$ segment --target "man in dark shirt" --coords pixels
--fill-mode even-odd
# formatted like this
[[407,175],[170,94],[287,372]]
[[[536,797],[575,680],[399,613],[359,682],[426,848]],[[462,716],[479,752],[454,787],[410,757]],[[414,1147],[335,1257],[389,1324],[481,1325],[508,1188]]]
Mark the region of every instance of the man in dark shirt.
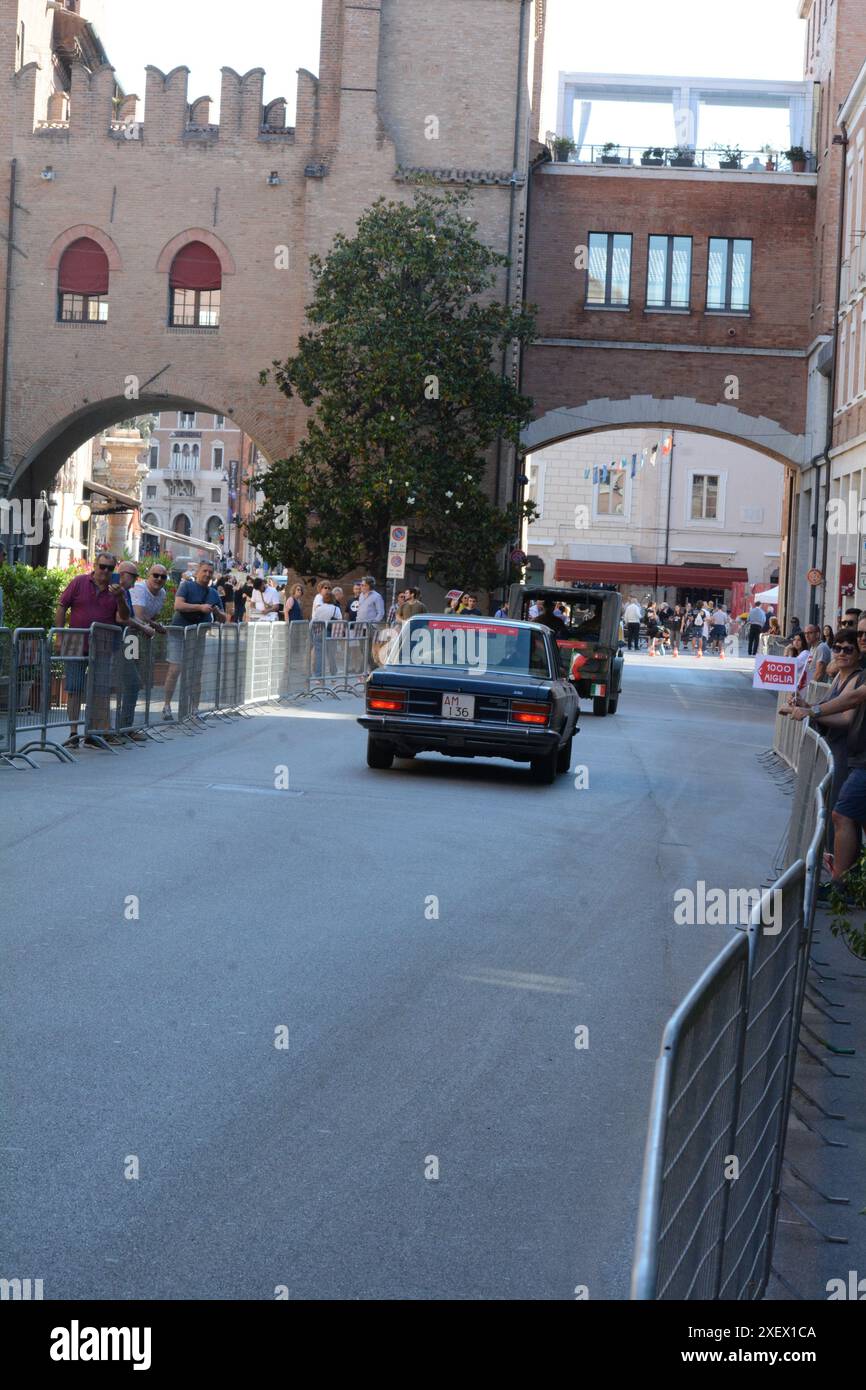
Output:
[[[64,629],[68,618],[70,629],[90,629],[92,624],[124,624],[131,615],[120,585],[109,582],[117,561],[110,552],[97,555],[93,570],[89,575],[80,575],[71,581],[59,598],[54,625],[56,629]],[[79,745],[78,728],[82,694],[85,690],[89,655],[88,637],[82,632],[65,636],[58,634],[59,654],[63,659],[70,733],[66,746],[74,748]],[[108,693],[101,688],[104,682],[100,681],[94,692],[94,705],[89,722],[90,729],[107,727],[108,709]]]
[[555,636],[560,636],[565,629],[566,623],[554,611],[552,601],[546,597],[540,600],[540,610],[534,621],[547,627],[554,632]]
[[188,692],[189,718],[198,714],[202,673],[203,642],[197,641],[185,642],[186,628],[227,621],[222,600],[212,582],[214,572],[212,563],[203,560],[196,568],[195,578],[182,581],[175,596],[175,608],[168,634],[168,667],[165,684],[163,718],[166,723],[173,720],[171,704],[178,677],[187,652],[193,653],[188,676]]

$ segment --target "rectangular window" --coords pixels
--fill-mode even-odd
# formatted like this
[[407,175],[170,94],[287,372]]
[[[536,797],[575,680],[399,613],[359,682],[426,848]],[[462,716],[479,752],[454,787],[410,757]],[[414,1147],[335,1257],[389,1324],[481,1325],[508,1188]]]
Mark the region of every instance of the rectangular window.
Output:
[[845,367],[847,362],[846,351],[848,336],[848,327],[847,322],[842,326],[839,338],[835,409],[842,409],[845,403],[845,382],[846,378]]
[[545,468],[545,460],[528,459],[526,469],[529,480],[525,490],[525,500],[530,501],[535,505],[538,514],[534,521],[540,521],[543,515]]
[[738,312],[748,312],[750,305],[752,246],[751,240],[734,238],[710,238],[709,245],[707,295],[707,309],[711,311]]
[[625,502],[626,470],[609,473],[608,481],[598,483],[596,497],[596,514],[600,516],[625,516]]
[[690,289],[692,238],[684,236],[650,235],[649,240],[647,278],[647,307],[688,309],[690,304]]
[[155,499],[157,496],[157,487],[153,485],[148,485],[146,491],[146,495],[148,499]]
[[692,479],[691,506],[691,520],[718,520],[719,475],[707,475],[693,474]]
[[151,469],[157,469],[159,465],[159,444],[151,444],[149,452],[149,465]]
[[172,292],[170,327],[207,327],[214,328],[219,326],[220,310],[220,290],[199,291],[175,288]]
[[629,299],[632,234],[604,233],[590,233],[586,305],[590,307],[628,307]]
[[852,314],[849,343],[848,376],[846,402],[852,402],[855,394],[855,375],[857,356],[857,325],[856,320]]
[[225,424],[225,415],[219,414],[214,416],[214,428],[219,430],[224,428]]
[[212,503],[217,503],[217,504],[221,502],[221,488],[211,488],[211,497]]
[[196,427],[196,416],[195,412],[190,412],[182,411],[178,413],[178,428],[182,430],[194,430]]
[[83,295],[71,293],[61,293],[59,297],[59,318],[61,322],[99,323],[108,321],[108,295]]
[[212,453],[212,467],[213,471],[221,470],[224,466],[224,451],[223,446],[215,446]]

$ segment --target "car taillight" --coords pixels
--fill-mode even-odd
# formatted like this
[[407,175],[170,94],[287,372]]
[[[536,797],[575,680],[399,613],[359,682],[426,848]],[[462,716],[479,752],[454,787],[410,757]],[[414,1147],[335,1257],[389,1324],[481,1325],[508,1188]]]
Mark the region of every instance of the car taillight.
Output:
[[371,711],[388,712],[400,712],[405,710],[408,698],[406,691],[367,689],[367,709]]
[[545,725],[549,722],[550,714],[550,706],[545,704],[512,702],[511,706],[510,717],[512,721],[524,724],[537,725]]

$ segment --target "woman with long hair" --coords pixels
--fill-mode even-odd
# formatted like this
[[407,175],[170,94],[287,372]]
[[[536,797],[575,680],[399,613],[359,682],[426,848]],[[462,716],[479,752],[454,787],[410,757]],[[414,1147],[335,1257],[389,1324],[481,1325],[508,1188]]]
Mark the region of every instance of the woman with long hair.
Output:
[[303,620],[302,604],[304,593],[304,585],[298,582],[293,585],[286,598],[284,609],[284,621],[289,622]]

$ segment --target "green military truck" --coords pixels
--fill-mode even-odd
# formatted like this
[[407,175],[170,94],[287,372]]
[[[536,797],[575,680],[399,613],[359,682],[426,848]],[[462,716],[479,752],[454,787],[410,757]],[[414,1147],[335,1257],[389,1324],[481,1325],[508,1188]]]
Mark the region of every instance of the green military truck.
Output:
[[593,701],[593,713],[598,716],[617,713],[624,664],[620,641],[622,599],[619,592],[593,589],[512,585],[509,592],[509,617],[531,621],[529,609],[540,600],[549,599],[552,605],[559,605],[563,615],[563,626],[556,634],[563,664],[579,695]]

